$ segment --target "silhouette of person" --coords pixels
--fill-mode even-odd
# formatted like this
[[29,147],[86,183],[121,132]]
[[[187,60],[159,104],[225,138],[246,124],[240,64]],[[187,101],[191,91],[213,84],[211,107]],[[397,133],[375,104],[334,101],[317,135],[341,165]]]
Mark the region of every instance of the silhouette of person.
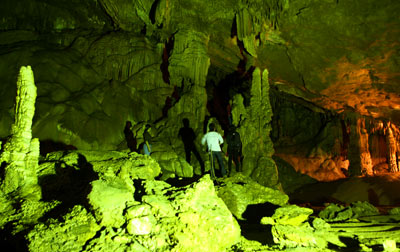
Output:
[[126,124],[124,130],[125,139],[127,143],[127,145],[131,152],[137,152],[136,146],[137,144],[136,139],[133,134],[132,129],[132,124],[130,121],[126,121]]
[[234,162],[236,170],[236,172],[241,172],[242,170],[241,158],[242,150],[242,143],[240,138],[240,134],[236,131],[236,127],[232,124],[230,127],[228,132],[226,136],[226,141],[228,145],[227,149],[228,157],[228,174],[232,174],[231,169],[232,161]]
[[204,172],[205,174],[204,163],[196,147],[194,142],[196,138],[196,136],[193,130],[189,125],[189,120],[185,117],[182,121],[184,127],[180,128],[178,135],[182,140],[183,142],[186,155],[186,160],[190,165],[191,157],[191,153],[192,151],[200,164],[201,168],[201,172],[203,176]]

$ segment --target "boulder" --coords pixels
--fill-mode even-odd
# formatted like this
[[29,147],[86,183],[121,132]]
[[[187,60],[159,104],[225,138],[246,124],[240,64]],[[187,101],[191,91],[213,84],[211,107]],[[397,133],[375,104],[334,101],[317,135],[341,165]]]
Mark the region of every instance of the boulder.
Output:
[[223,184],[217,188],[218,195],[225,203],[234,216],[242,221],[244,219],[243,214],[247,210],[249,205],[255,205],[259,204],[270,203],[274,205],[281,206],[285,205],[288,201],[288,196],[282,192],[278,190],[263,186],[246,176],[241,173],[237,173],[232,177],[225,179]]
[[82,206],[76,205],[69,213],[64,216],[62,221],[58,221],[51,219],[45,223],[38,224],[29,232],[27,236],[29,251],[35,251],[39,252],[46,251],[82,251],[87,241],[95,236],[100,227],[96,222],[95,218],[84,208]]

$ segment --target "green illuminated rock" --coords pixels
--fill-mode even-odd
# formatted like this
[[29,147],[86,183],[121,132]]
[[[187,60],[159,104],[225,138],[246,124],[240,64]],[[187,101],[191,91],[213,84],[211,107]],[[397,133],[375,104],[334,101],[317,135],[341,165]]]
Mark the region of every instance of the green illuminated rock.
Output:
[[261,185],[274,187],[279,187],[277,167],[272,158],[274,151],[272,140],[270,138],[272,111],[269,98],[269,93],[268,70],[261,70],[257,67],[253,73],[250,104],[246,109],[243,102],[243,98],[239,95],[235,96],[232,109],[233,121],[234,125],[239,125],[238,131],[241,135],[243,139],[243,155],[246,160],[243,164],[244,173],[248,175]]
[[229,209],[235,217],[241,220],[244,220],[243,213],[245,212],[249,205],[255,205],[259,204],[270,203],[277,206],[281,206],[286,205],[289,199],[287,195],[278,190],[262,186],[256,182],[240,173],[239,173],[234,176],[226,179],[222,185],[217,187],[218,196],[223,199],[223,200]]
[[32,231],[27,236],[29,243],[29,251],[35,251],[39,252],[44,251],[82,251],[87,241],[95,236],[100,227],[96,222],[93,216],[89,213],[81,206],[75,206],[72,211],[63,217],[63,221],[59,222],[55,220],[51,220],[46,223],[36,225]]
[[289,205],[278,208],[275,212],[274,215],[271,217],[276,224],[287,225],[295,226],[299,226],[307,220],[309,216],[313,213],[313,209],[299,207],[295,205]]
[[319,217],[327,221],[342,221],[359,218],[358,217],[379,215],[379,210],[368,202],[353,202],[347,207],[334,204],[329,204],[324,210],[319,213]]
[[152,208],[152,214],[157,220],[157,224],[153,228],[153,236],[155,240],[150,242],[149,238],[141,237],[142,241],[151,244],[150,249],[157,249],[156,241],[165,246],[169,243],[174,243],[173,247],[170,251],[224,251],[240,241],[240,229],[236,221],[222,200],[216,194],[213,184],[208,174],[198,182],[181,189],[159,187],[156,184],[161,182],[155,181],[145,185],[146,191],[155,193],[142,198],[144,204],[149,204]]
[[271,232],[273,236],[274,242],[278,244],[281,249],[288,248],[306,248],[311,250],[315,249],[319,250],[319,249],[328,251],[328,244],[333,244],[339,247],[344,247],[347,245],[342,242],[338,234],[331,229],[330,225],[323,220],[316,217],[312,222],[309,217],[313,213],[312,209],[301,207],[294,205],[286,205],[275,210],[275,213],[270,217],[265,217],[260,220],[262,224],[272,225]]
[[99,180],[91,182],[92,190],[88,196],[89,200],[95,214],[97,221],[103,226],[114,227],[118,228],[122,226],[126,221],[123,215],[123,213],[127,205],[132,205],[135,201],[133,196],[135,192],[125,184],[123,180],[116,178],[111,181],[105,181]]
[[37,182],[37,171],[39,155],[39,139],[35,138],[32,139],[32,129],[31,131],[32,122],[35,111],[35,104],[37,93],[32,70],[30,66],[21,67],[17,83],[17,93],[15,107],[15,121],[11,129],[11,137],[5,145],[0,157],[0,161],[5,169],[5,176],[1,186],[2,191],[6,193],[14,192],[19,194],[24,197],[29,196],[35,199],[40,199],[41,192]]

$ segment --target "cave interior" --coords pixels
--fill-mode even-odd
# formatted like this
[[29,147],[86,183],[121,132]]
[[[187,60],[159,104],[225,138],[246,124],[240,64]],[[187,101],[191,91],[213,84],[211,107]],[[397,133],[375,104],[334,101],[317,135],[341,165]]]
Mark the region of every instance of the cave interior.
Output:
[[[396,0],[234,0],[205,1],[195,0],[56,0],[3,0],[0,9],[0,129],[1,150],[0,191],[0,244],[16,251],[295,251],[395,251],[400,247],[400,63],[400,2]],[[221,149],[223,162],[230,175],[224,177],[218,164],[212,165],[212,156],[201,142],[211,123],[224,140]],[[235,160],[230,166],[227,136],[234,125],[241,138],[240,171]],[[151,155],[145,155],[147,124],[151,138]]]

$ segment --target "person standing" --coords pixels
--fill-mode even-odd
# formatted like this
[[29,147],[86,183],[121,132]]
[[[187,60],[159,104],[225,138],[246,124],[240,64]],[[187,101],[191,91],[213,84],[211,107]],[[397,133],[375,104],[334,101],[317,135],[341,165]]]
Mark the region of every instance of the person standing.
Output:
[[242,143],[240,138],[240,134],[236,131],[236,127],[232,124],[229,129],[229,131],[226,137],[226,141],[228,145],[227,149],[228,155],[228,174],[230,175],[232,172],[231,167],[232,163],[232,159],[235,164],[236,172],[241,172],[242,170],[241,159],[242,147]]
[[179,131],[178,136],[182,139],[184,146],[186,157],[186,161],[190,164],[191,159],[191,155],[192,151],[193,153],[197,159],[201,167],[201,175],[204,175],[205,171],[204,167],[204,163],[196,147],[194,142],[196,138],[196,135],[194,131],[189,125],[189,119],[185,118],[182,121],[184,127],[182,127]]
[[126,121],[126,124],[124,130],[125,139],[128,147],[131,152],[137,152],[136,146],[137,144],[136,139],[133,134],[132,129],[132,125],[131,121]]
[[151,126],[150,124],[146,124],[145,129],[143,133],[143,138],[144,142],[143,149],[145,155],[150,155],[152,151],[151,146],[151,142],[152,138],[150,133],[151,131]]
[[215,159],[219,160],[218,161],[222,176],[226,177],[227,174],[224,166],[222,157],[221,153],[222,153],[220,145],[223,143],[223,139],[221,135],[217,132],[215,130],[215,125],[216,124],[212,123],[209,126],[209,132],[204,135],[201,141],[202,145],[203,145],[207,144],[207,148],[211,158],[211,170],[212,174],[211,175],[214,180],[215,176],[215,168],[214,170],[215,164]]

